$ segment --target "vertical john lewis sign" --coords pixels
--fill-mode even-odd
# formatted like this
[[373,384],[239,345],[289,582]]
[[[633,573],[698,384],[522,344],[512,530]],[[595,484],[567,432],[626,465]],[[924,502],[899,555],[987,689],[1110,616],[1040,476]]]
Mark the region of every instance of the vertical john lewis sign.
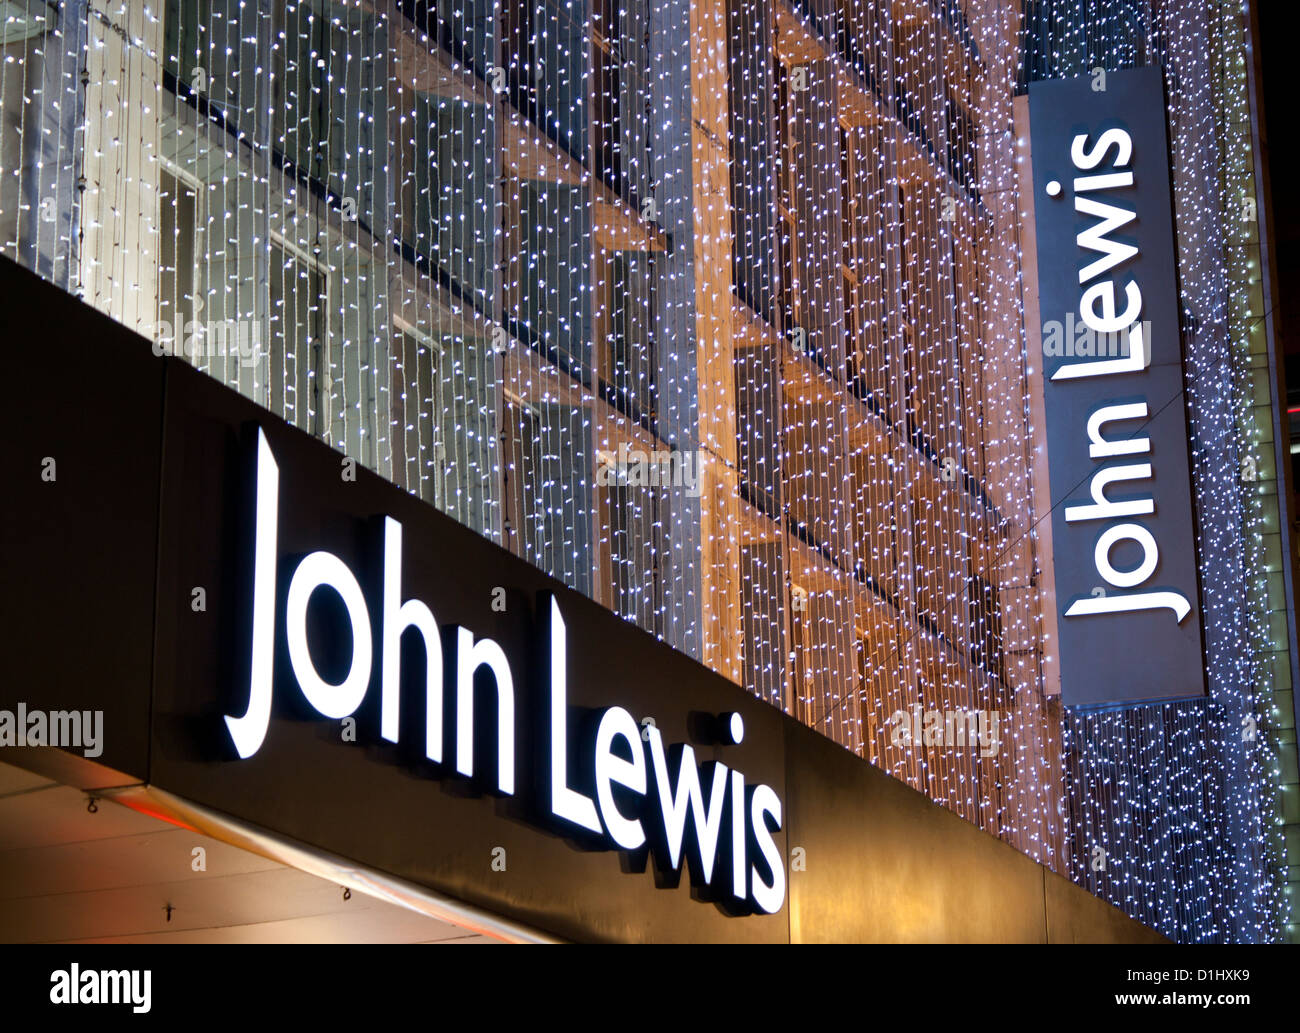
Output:
[[1040,308],[1043,327],[1043,373],[1063,702],[1074,705],[1124,704],[1205,695],[1205,682],[1180,333],[1163,82],[1159,69],[1151,68],[1031,84],[1029,93]]

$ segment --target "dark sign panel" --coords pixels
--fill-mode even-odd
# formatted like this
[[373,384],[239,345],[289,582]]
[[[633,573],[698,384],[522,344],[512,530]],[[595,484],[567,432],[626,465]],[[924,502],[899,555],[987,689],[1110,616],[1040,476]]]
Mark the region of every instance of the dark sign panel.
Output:
[[1062,696],[1066,705],[1114,705],[1203,696],[1205,687],[1195,533],[1189,463],[1163,82],[1158,68],[1031,84],[1029,94],[1047,433]]
[[[489,910],[567,937],[780,940],[788,927],[782,716],[582,596],[178,362],[169,367],[161,487],[152,778],[185,798],[312,843]],[[660,689],[666,680],[682,688],[683,697],[668,706]],[[577,884],[587,888],[581,921],[572,912]],[[206,611],[189,605],[196,585],[205,588]],[[633,915],[643,915],[644,931],[628,928]]]

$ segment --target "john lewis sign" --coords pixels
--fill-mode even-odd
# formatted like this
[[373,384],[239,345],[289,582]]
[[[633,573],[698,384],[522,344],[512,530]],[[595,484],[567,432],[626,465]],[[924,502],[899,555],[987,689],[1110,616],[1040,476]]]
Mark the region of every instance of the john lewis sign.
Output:
[[1120,347],[1093,355],[1045,353],[1043,363],[1062,696],[1067,705],[1127,704],[1205,695],[1205,684],[1180,330],[1163,83],[1159,69],[1141,69],[1031,85],[1029,94],[1040,312],[1044,324],[1076,322]]
[[[419,690],[423,719],[419,745],[423,759],[447,775],[501,796],[514,797],[518,789],[517,741],[521,733],[517,685],[539,684],[543,695],[532,731],[544,769],[533,819],[555,830],[625,852],[651,851],[662,869],[678,873],[685,863],[702,894],[734,913],[779,913],[785,899],[785,870],[774,836],[782,826],[782,803],[775,790],[720,761],[698,764],[692,745],[668,747],[653,720],[641,723],[624,707],[613,705],[589,712],[579,724],[589,733],[570,743],[567,627],[556,595],[544,592],[538,605],[544,627],[541,655],[511,658],[497,640],[456,624],[440,626],[428,604],[403,590],[403,524],[387,515],[375,527],[381,538],[381,578],[368,595],[379,602],[374,618],[360,579],[339,554],[320,548],[292,561],[283,597],[279,585],[280,468],[263,430],[256,431],[254,524],[249,559],[252,582],[246,710],[224,717],[232,748],[243,761],[276,744],[267,741],[277,677],[276,653],[281,652],[308,710],[320,719],[346,720],[361,710],[373,682],[379,683],[379,738],[394,745],[402,742],[403,683]],[[712,721],[714,742],[738,747],[745,739],[745,722],[739,713],[727,712]],[[420,669],[403,678],[403,636],[414,638],[423,657]],[[316,660],[340,642],[349,644],[324,673]],[[313,622],[308,613],[315,603],[332,604],[332,618]],[[521,665],[533,666],[541,677],[517,678]]]

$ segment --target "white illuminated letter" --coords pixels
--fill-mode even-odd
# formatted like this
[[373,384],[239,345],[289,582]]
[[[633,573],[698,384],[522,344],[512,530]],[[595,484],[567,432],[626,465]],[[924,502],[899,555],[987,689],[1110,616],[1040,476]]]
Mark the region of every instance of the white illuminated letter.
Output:
[[477,641],[469,630],[462,627],[456,629],[457,639],[457,772],[468,777],[474,774],[474,675],[479,667],[485,666],[491,671],[497,692],[498,728],[497,741],[498,771],[497,786],[503,794],[514,794],[514,694],[513,681],[508,661],[502,649],[494,640],[485,638]]
[[687,815],[689,810],[693,816],[698,856],[705,881],[711,883],[727,784],[727,766],[715,764],[707,811],[705,805],[693,748],[688,745],[682,747],[677,776],[676,793],[670,783],[668,767],[661,731],[650,726],[647,731],[663,823],[663,827],[672,869],[680,868]]
[[1076,601],[1066,610],[1065,616],[1073,617],[1170,608],[1175,615],[1177,623],[1181,623],[1191,611],[1191,605],[1181,593],[1170,591],[1139,593],[1084,598]]
[[1077,178],[1074,181],[1074,189],[1076,193],[1080,193],[1131,187],[1134,183],[1134,175],[1132,171],[1116,173],[1103,174]]
[[[1140,250],[1134,245],[1111,239],[1110,234],[1136,220],[1136,211],[1095,201],[1081,196],[1076,196],[1075,205],[1076,212],[1098,218],[1098,222],[1077,235],[1076,239],[1079,248],[1100,252],[1103,256],[1081,270],[1079,274],[1079,281],[1081,285],[1104,274],[1137,256]],[[1141,305],[1139,293],[1137,308]]]
[[[303,695],[319,713],[326,717],[340,719],[351,715],[362,703],[369,684],[372,662],[372,641],[369,617],[360,586],[346,564],[336,556],[323,550],[309,554],[302,560],[292,576],[286,603],[286,632],[291,665]],[[308,605],[312,594],[320,587],[328,587],[335,591],[344,603],[352,633],[352,657],[348,673],[342,682],[336,685],[324,681],[316,669],[308,646],[306,622]]]
[[[633,716],[621,707],[610,707],[604,714],[595,734],[595,796],[601,803],[601,816],[612,840],[625,850],[636,850],[647,840],[640,819],[625,818],[614,798],[614,785],[620,785],[643,797],[646,792],[646,756],[641,749],[641,730]],[[624,760],[612,750],[615,739],[623,739],[633,760]]]
[[[611,839],[621,848],[634,851],[645,843],[646,836],[640,819],[628,819],[619,810],[612,791],[613,784],[622,786],[641,796],[645,795],[647,788],[645,759],[640,740],[640,729],[632,715],[623,708],[614,707],[605,711],[598,726],[595,748],[595,783],[600,812]],[[615,754],[611,747],[616,738],[623,739],[631,756],[630,762]]]
[[751,868],[752,884],[752,897],[756,905],[765,913],[774,914],[780,910],[785,897],[785,872],[781,857],[773,837],[773,831],[767,826],[767,815],[773,816],[778,831],[781,827],[782,815],[781,802],[772,788],[764,784],[759,784],[754,789],[750,803],[752,832],[771,875],[771,883],[763,880],[756,865]]
[[401,595],[402,526],[390,517],[385,517],[383,602],[382,617],[381,734],[384,739],[395,743],[399,741],[401,636],[407,628],[414,627],[422,636],[426,658],[426,757],[440,763],[443,756],[443,661],[441,641],[436,622],[429,608],[420,600],[412,599],[402,603]]
[[[1158,562],[1158,548],[1150,531],[1140,525],[1129,523],[1110,527],[1100,537],[1095,547],[1095,563],[1098,571],[1109,584],[1121,588],[1135,588],[1153,574]],[[1117,571],[1111,563],[1109,556],[1111,550],[1119,540],[1130,540],[1139,544],[1143,550],[1144,558],[1139,567],[1129,572]]]
[[1088,418],[1087,431],[1090,443],[1089,454],[1092,459],[1103,459],[1122,455],[1141,454],[1150,451],[1150,439],[1145,437],[1113,441],[1103,438],[1102,429],[1106,423],[1113,421],[1146,418],[1148,414],[1147,402],[1111,405],[1100,408]]
[[1113,146],[1117,152],[1113,164],[1115,168],[1122,168],[1130,164],[1133,150],[1133,142],[1130,134],[1121,129],[1116,128],[1105,131],[1101,134],[1096,144],[1088,148],[1088,134],[1077,135],[1072,142],[1071,155],[1076,168],[1087,171],[1095,170],[1104,159],[1106,152]]
[[1139,373],[1147,367],[1149,360],[1144,334],[1144,324],[1136,323],[1129,329],[1129,355],[1118,359],[1062,364],[1052,376],[1052,380],[1080,379],[1105,375],[1116,375],[1130,373]]
[[275,619],[275,570],[278,530],[278,467],[263,431],[258,427],[253,572],[253,597],[249,699],[247,710],[242,717],[225,716],[225,720],[238,756],[245,759],[255,754],[263,743],[269,723],[272,698]]
[[549,607],[550,755],[550,788],[551,810],[555,816],[596,833],[603,831],[593,800],[581,793],[567,786],[567,691],[566,628],[555,596],[548,596]]
[[1080,300],[1080,314],[1085,325],[1099,334],[1118,334],[1130,328],[1141,314],[1143,301],[1140,289],[1135,281],[1130,281],[1125,288],[1126,307],[1123,313],[1116,314],[1115,285],[1113,280],[1104,280],[1090,286],[1083,294]]
[[1105,519],[1154,514],[1154,499],[1149,497],[1117,501],[1107,499],[1105,493],[1107,485],[1126,480],[1143,480],[1152,478],[1152,466],[1148,463],[1101,468],[1095,471],[1090,482],[1090,491],[1094,505],[1068,506],[1065,511],[1065,521],[1071,522]]
[[732,788],[731,797],[732,825],[732,839],[731,848],[732,860],[733,896],[742,902],[746,899],[747,893],[746,817],[745,808],[745,777],[740,771],[733,771],[731,777]]

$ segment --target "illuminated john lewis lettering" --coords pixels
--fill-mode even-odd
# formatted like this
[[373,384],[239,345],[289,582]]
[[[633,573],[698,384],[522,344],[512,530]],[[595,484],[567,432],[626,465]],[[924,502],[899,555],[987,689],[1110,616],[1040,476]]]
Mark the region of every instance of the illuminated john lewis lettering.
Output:
[[[282,628],[292,677],[307,703],[325,719],[347,719],[363,705],[378,666],[381,739],[396,744],[401,737],[401,638],[409,631],[424,643],[424,755],[431,763],[453,767],[447,775],[480,779],[501,796],[515,796],[518,743],[516,675],[501,644],[454,624],[445,640],[431,608],[418,598],[404,598],[401,576],[402,523],[385,516],[379,626],[374,630],[362,584],[342,558],[320,549],[299,560],[289,578],[284,615],[276,614],[280,475],[264,431],[257,429],[255,519],[251,556],[253,588],[250,618],[248,703],[244,714],[224,717],[231,743],[242,760],[264,749],[270,724],[275,682],[275,643]],[[776,913],[784,903],[786,883],[783,862],[774,837],[783,825],[782,804],[774,789],[761,783],[749,786],[743,774],[718,761],[700,764],[691,745],[666,746],[658,726],[642,723],[622,706],[607,706],[588,720],[595,735],[584,736],[573,759],[591,795],[570,783],[567,628],[557,597],[546,592],[539,601],[539,615],[546,624],[544,667],[545,727],[540,733],[547,761],[545,821],[560,830],[574,831],[624,852],[651,849],[664,868],[677,872],[688,865],[695,879],[740,910]],[[337,683],[326,680],[312,659],[307,610],[317,592],[332,592],[340,599],[352,646],[346,673]],[[481,771],[474,744],[490,698],[494,716],[495,772]],[[723,742],[737,746],[745,737],[741,714],[727,714]],[[444,723],[444,696],[449,690],[455,718]],[[444,642],[453,643],[455,657],[443,657]],[[484,674],[495,692],[482,691]]]
[[[1108,192],[1133,188],[1133,137],[1123,129],[1113,128],[1101,133],[1094,144],[1087,133],[1074,136],[1070,159],[1077,170],[1091,174],[1074,178],[1074,210],[1091,220],[1075,236],[1079,250],[1099,255],[1079,270],[1079,312],[1088,329],[1100,334],[1126,333],[1128,354],[1107,360],[1064,363],[1051,375],[1054,382],[1142,373],[1150,364],[1149,324],[1142,323],[1143,298],[1140,284],[1132,276],[1121,284],[1113,274],[1140,254],[1138,247],[1115,236],[1138,218],[1136,210]],[[1094,563],[1099,576],[1112,588],[1137,589],[1153,576],[1159,565],[1159,547],[1151,531],[1131,518],[1155,514],[1155,499],[1151,491],[1117,497],[1127,482],[1150,482],[1155,476],[1150,437],[1106,437],[1107,424],[1148,417],[1148,402],[1110,403],[1091,413],[1086,430],[1090,457],[1099,463],[1119,457],[1148,457],[1120,465],[1096,466],[1087,484],[1091,502],[1066,506],[1065,522],[1115,521],[1100,534],[1094,547]],[[1191,611],[1191,604],[1180,592],[1163,590],[1093,594],[1074,600],[1064,613],[1069,618],[1169,608],[1180,624]],[[1112,561],[1113,549],[1126,542],[1137,546],[1143,558],[1133,570],[1118,570]],[[1047,186],[1049,197],[1062,197],[1061,183],[1054,181]],[[1111,171],[1096,171],[1110,155]]]

